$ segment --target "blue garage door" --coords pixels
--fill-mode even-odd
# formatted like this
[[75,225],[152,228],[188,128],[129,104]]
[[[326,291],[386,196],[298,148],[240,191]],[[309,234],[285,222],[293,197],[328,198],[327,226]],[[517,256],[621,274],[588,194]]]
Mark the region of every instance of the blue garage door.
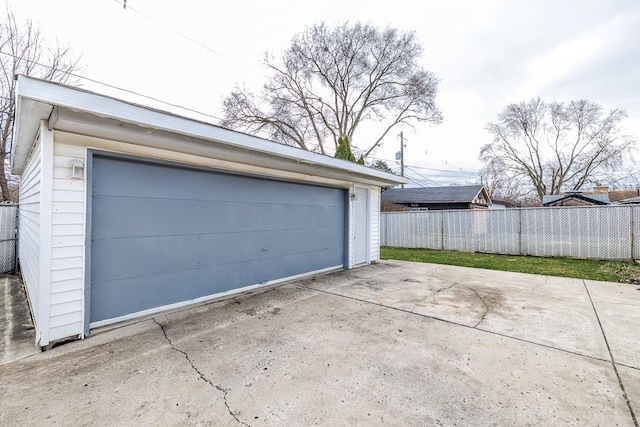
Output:
[[287,277],[342,265],[344,260],[345,234],[345,190],[239,175],[228,174],[135,160],[94,155],[92,163],[91,248],[90,322],[100,321]]

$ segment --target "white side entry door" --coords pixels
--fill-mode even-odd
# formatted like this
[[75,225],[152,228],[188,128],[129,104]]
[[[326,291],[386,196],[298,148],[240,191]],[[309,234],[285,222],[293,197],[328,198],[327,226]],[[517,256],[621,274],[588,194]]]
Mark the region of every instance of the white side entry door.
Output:
[[368,242],[369,238],[368,227],[368,190],[365,188],[355,187],[355,197],[354,208],[355,212],[354,219],[354,265],[365,264],[368,260]]

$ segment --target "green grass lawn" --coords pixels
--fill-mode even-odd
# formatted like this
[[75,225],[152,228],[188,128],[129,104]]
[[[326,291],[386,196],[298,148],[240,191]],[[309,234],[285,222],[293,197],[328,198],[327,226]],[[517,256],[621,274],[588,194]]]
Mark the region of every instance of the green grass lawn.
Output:
[[583,260],[564,258],[549,258],[526,256],[516,256],[431,250],[423,249],[393,248],[382,247],[381,252],[381,258],[469,267],[536,274],[615,282],[640,283],[640,265],[624,262],[618,262]]

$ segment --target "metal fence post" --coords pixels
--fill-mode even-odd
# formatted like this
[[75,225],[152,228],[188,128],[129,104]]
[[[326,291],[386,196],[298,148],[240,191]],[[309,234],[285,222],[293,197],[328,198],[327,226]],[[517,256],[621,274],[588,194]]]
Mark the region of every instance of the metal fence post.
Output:
[[634,260],[635,249],[635,228],[634,219],[636,206],[630,206],[630,258],[632,263],[635,259]]
[[445,250],[445,246],[444,235],[445,237],[444,225],[445,223],[444,218],[446,211],[442,211],[440,214],[441,218],[441,250]]
[[518,208],[519,213],[518,218],[519,216],[518,223],[518,251],[519,255],[523,255],[522,246],[522,216],[523,208]]
[[19,206],[20,205],[16,206],[15,226],[14,237],[14,255],[13,272],[17,272],[18,270],[18,249],[19,241],[18,243],[19,223]]

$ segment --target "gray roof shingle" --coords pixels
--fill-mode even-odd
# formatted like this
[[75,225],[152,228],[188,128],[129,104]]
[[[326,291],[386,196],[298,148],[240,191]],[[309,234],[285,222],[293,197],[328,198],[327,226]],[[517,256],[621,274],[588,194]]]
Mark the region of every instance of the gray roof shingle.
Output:
[[418,203],[441,202],[470,202],[476,197],[483,187],[482,185],[469,185],[467,186],[454,186],[438,187],[416,188],[394,189],[389,189],[381,193],[381,200],[393,203]]

